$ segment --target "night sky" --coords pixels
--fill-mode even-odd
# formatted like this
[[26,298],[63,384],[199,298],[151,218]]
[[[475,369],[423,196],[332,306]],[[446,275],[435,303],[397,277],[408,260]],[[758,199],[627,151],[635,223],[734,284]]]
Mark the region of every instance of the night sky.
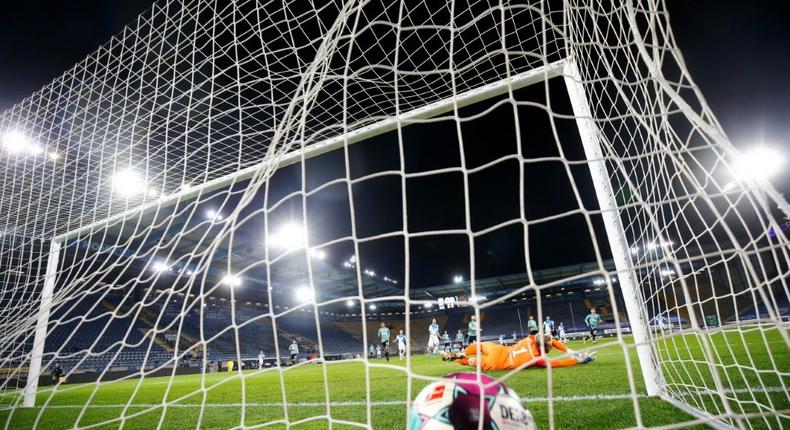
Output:
[[[721,2],[706,0],[689,2],[677,0],[669,2],[671,23],[690,72],[734,144],[744,149],[761,141],[776,147],[787,147],[790,123],[790,82],[785,71],[790,70],[790,49],[785,45],[790,36],[790,18],[781,12],[781,2],[761,2],[758,7],[721,7]],[[67,2],[15,1],[0,17],[0,109],[5,109],[42,87],[101,45],[150,5],[145,1],[111,1],[86,0]],[[407,184],[409,231],[464,229],[462,175],[458,173],[409,180]],[[570,218],[530,227],[530,270],[592,261],[593,253],[586,228],[583,220]],[[462,235],[420,238],[412,240],[410,264],[415,287],[446,283],[450,273],[468,274],[468,240]],[[479,230],[518,216],[518,207],[505,207],[502,202],[518,203],[511,196],[516,192],[517,164],[504,163],[470,180],[472,230]],[[355,184],[356,215],[367,222],[356,226],[358,238],[401,229],[400,176],[388,176]],[[457,141],[441,138],[455,135],[453,122],[427,128],[412,126],[404,131],[405,171],[419,172],[458,164]],[[512,225],[476,239],[475,261],[478,278],[526,271],[521,234]],[[565,178],[560,163],[535,164],[527,173],[526,208],[527,219],[544,218],[576,208],[575,200],[563,201],[571,192],[556,192],[562,181],[552,179],[555,193],[540,192],[544,178]],[[308,202],[308,218],[322,226],[309,234],[319,244],[350,234],[350,226],[336,220],[350,220],[345,185],[333,186],[312,197],[319,209],[312,213]],[[352,179],[379,170],[398,169],[397,138],[387,134],[366,145],[355,145],[350,151]],[[360,245],[360,258],[376,262],[378,270],[403,279],[403,239],[392,238]],[[344,175],[341,153],[337,152],[307,162],[308,189]],[[464,135],[484,136],[490,128],[498,131],[505,153],[513,149],[505,144],[513,119],[507,106],[484,122],[465,123]],[[296,166],[279,171],[272,181],[272,188],[283,196],[300,186]],[[496,145],[469,147],[473,167],[498,158]],[[553,139],[542,143],[526,142],[522,152],[527,158],[551,155]],[[286,218],[301,213],[300,198],[281,206]],[[786,172],[774,181],[782,193],[790,190]],[[582,174],[576,179],[583,196],[593,195]],[[580,159],[579,147],[563,147],[569,159]],[[348,242],[329,255],[349,255],[353,249]],[[530,116],[542,114],[523,107],[521,120],[527,123]],[[548,130],[532,130],[531,136],[550,136]],[[604,236],[599,224],[594,226],[599,238]],[[544,89],[537,87],[523,91],[536,91],[539,96]],[[554,102],[553,109],[568,111]],[[498,203],[497,211],[487,209]],[[438,194],[442,203],[434,204]],[[327,166],[341,167],[336,172]]]

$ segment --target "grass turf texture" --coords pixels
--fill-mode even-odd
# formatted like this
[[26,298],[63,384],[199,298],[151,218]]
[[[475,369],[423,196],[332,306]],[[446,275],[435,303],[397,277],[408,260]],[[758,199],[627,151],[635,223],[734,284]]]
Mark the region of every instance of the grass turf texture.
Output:
[[[285,419],[299,429],[328,428],[327,413],[335,420],[334,429],[357,428],[339,423],[345,421],[366,423],[368,411],[375,429],[401,429],[405,427],[407,413],[405,399],[416,395],[429,381],[412,377],[412,392],[407,396],[408,375],[404,371],[406,362],[395,359],[389,362],[398,369],[382,367],[384,360],[373,360],[369,368],[371,406],[367,408],[363,362],[335,362],[326,366],[306,364],[280,372],[270,370],[198,375],[137,379],[96,384],[65,385],[53,393],[49,387],[38,395],[36,408],[0,409],[0,421],[4,428],[22,429],[36,427],[49,430],[97,425],[101,428],[141,429],[221,428],[272,424],[266,428],[285,428]],[[603,340],[594,346],[600,357],[593,364],[552,370],[552,404],[547,403],[547,369],[528,369],[514,374],[505,382],[521,395],[541,428],[548,428],[551,406],[555,428],[621,428],[637,426],[623,346]],[[757,330],[743,332],[712,335],[712,347],[724,365],[753,363],[756,369],[777,369],[784,374],[790,370],[790,356],[786,353],[771,358],[760,348],[754,347],[750,357],[742,351],[729,355],[732,347],[769,343],[774,351],[787,351],[776,330]],[[734,366],[713,367],[732,389],[727,395],[738,413],[761,412],[759,403],[773,402],[774,410],[785,411],[789,409],[787,393],[779,390],[755,392],[748,387],[781,387],[779,377]],[[693,334],[669,338],[658,345],[675,357],[663,369],[670,382],[712,386],[711,367],[704,359],[700,342]],[[644,387],[633,348],[628,348],[639,411],[644,425],[657,426],[689,421],[694,419],[665,401],[644,397]],[[470,370],[457,364],[442,362],[438,357],[412,356],[411,374],[437,377],[453,371]],[[757,428],[790,428],[790,420],[777,417],[754,417],[745,424]],[[723,412],[722,402],[717,396],[693,394],[686,397],[687,402]],[[8,406],[20,393],[5,392],[0,400]],[[593,345],[571,342],[572,349],[583,350]],[[688,387],[675,386],[676,391],[686,391]],[[507,372],[490,372],[495,378]],[[163,400],[175,403],[163,408]],[[327,409],[325,398],[328,393],[330,403]],[[282,407],[284,394],[288,407]]]

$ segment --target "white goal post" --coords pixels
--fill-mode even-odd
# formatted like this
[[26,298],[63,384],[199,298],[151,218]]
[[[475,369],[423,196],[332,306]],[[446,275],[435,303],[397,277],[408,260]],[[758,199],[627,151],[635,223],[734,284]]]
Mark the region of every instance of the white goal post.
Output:
[[644,301],[633,265],[630,250],[612,186],[599,139],[600,133],[592,119],[592,114],[588,105],[580,74],[574,61],[567,62],[564,68],[564,79],[572,106],[595,189],[596,196],[604,223],[615,266],[634,340],[637,345],[637,353],[648,396],[659,396],[662,384],[654,346],[650,339],[648,319],[643,305]]
[[[202,184],[198,184],[172,194],[164,195],[155,200],[107,218],[59,235],[51,240],[51,246],[47,259],[47,276],[42,290],[31,360],[30,370],[25,389],[24,407],[34,407],[51,303],[61,245],[65,241],[85,234],[89,234],[139,216],[144,213],[156,211],[251,178],[270,168],[279,168],[352,144],[389,132],[411,121],[426,119],[449,112],[455,109],[495,97],[567,73],[567,60],[559,60],[548,65],[518,74],[508,79],[498,81],[410,111],[393,118],[388,118],[296,151],[274,158]],[[576,103],[585,103],[583,99]]]
[[[638,352],[641,368],[649,396],[659,396],[659,372],[653,347],[648,335],[648,327],[635,278],[623,227],[618,214],[614,196],[597,137],[598,133],[590,118],[590,112],[573,61],[561,60],[548,65],[458,95],[403,114],[395,118],[386,119],[273,160],[266,160],[264,164],[280,167],[311,157],[388,132],[411,120],[429,118],[539,82],[560,76],[564,76],[584,146],[611,248],[615,256],[616,267],[620,283],[626,293],[624,299],[635,341],[639,345]],[[53,238],[47,260],[47,274],[42,292],[31,358],[31,363],[25,390],[24,407],[33,407],[35,401],[50,309],[61,245],[63,241],[136,217],[147,211],[154,211],[249,178],[266,169],[265,165],[257,165],[203,184],[196,185],[187,190],[161,197],[157,200]]]

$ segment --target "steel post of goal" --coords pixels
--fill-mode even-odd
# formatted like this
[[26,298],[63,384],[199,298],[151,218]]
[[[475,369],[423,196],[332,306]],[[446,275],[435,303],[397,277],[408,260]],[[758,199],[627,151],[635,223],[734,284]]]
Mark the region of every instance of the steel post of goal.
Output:
[[253,177],[264,168],[274,165],[278,168],[300,162],[303,156],[307,159],[395,130],[405,123],[431,118],[453,111],[456,107],[460,108],[505,94],[509,91],[526,87],[562,75],[565,60],[563,59],[489,83],[422,106],[351,130],[340,135],[306,145],[303,149],[291,151],[277,158],[270,158],[227,175],[201,183],[175,193],[165,195],[123,212],[56,236],[53,240],[60,242],[85,234],[89,234],[148,212],[159,210],[176,204],[180,201],[192,199],[204,194]]
[[656,355],[649,337],[648,319],[644,308],[623,225],[619,213],[601,145],[599,133],[592,116],[580,74],[573,59],[569,59],[565,64],[564,78],[590,172],[616,269],[640,365],[648,396],[660,396],[661,378]]
[[479,102],[562,75],[565,59],[557,61],[486,84],[425,105],[421,107],[356,128],[340,135],[310,144],[299,150],[292,151],[276,159],[267,159],[234,172],[159,198],[122,212],[58,235],[52,239],[47,266],[47,274],[42,292],[28,378],[25,388],[23,406],[28,407],[34,406],[50,311],[61,244],[68,240],[84,235],[89,235],[113,225],[121,224],[129,219],[176,204],[181,201],[196,198],[203,194],[252,178],[261,170],[273,164],[280,167],[299,162],[304,158],[309,158],[395,130],[403,124],[412,121],[432,118],[452,111],[457,107],[463,107]]
[[24,389],[23,402],[24,407],[34,407],[38,387],[38,383],[41,372],[41,365],[46,338],[47,330],[58,266],[61,247],[61,243],[52,239],[48,255],[45,276],[40,298],[40,302],[30,362],[26,384]]

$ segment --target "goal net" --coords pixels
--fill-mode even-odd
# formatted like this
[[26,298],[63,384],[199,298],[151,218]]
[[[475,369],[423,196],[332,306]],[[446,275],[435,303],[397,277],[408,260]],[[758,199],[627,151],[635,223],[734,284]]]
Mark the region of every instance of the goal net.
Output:
[[[753,174],[721,129],[685,67],[661,1],[421,1],[232,2],[161,0],[75,67],[0,115],[0,420],[5,428],[47,427],[204,428],[244,427],[403,428],[414,397],[424,385],[462,367],[425,353],[431,319],[448,331],[448,350],[468,341],[472,316],[480,323],[479,340],[509,343],[528,335],[531,322],[555,321],[573,349],[599,353],[598,361],[572,369],[513,369],[492,374],[516,390],[541,427],[682,427],[703,424],[724,428],[782,428],[790,425],[790,363],[787,202],[764,178]],[[379,358],[377,330],[382,323],[392,330],[393,345]],[[587,342],[590,308],[601,316],[596,342]],[[407,352],[399,358],[394,336],[403,330]]]

